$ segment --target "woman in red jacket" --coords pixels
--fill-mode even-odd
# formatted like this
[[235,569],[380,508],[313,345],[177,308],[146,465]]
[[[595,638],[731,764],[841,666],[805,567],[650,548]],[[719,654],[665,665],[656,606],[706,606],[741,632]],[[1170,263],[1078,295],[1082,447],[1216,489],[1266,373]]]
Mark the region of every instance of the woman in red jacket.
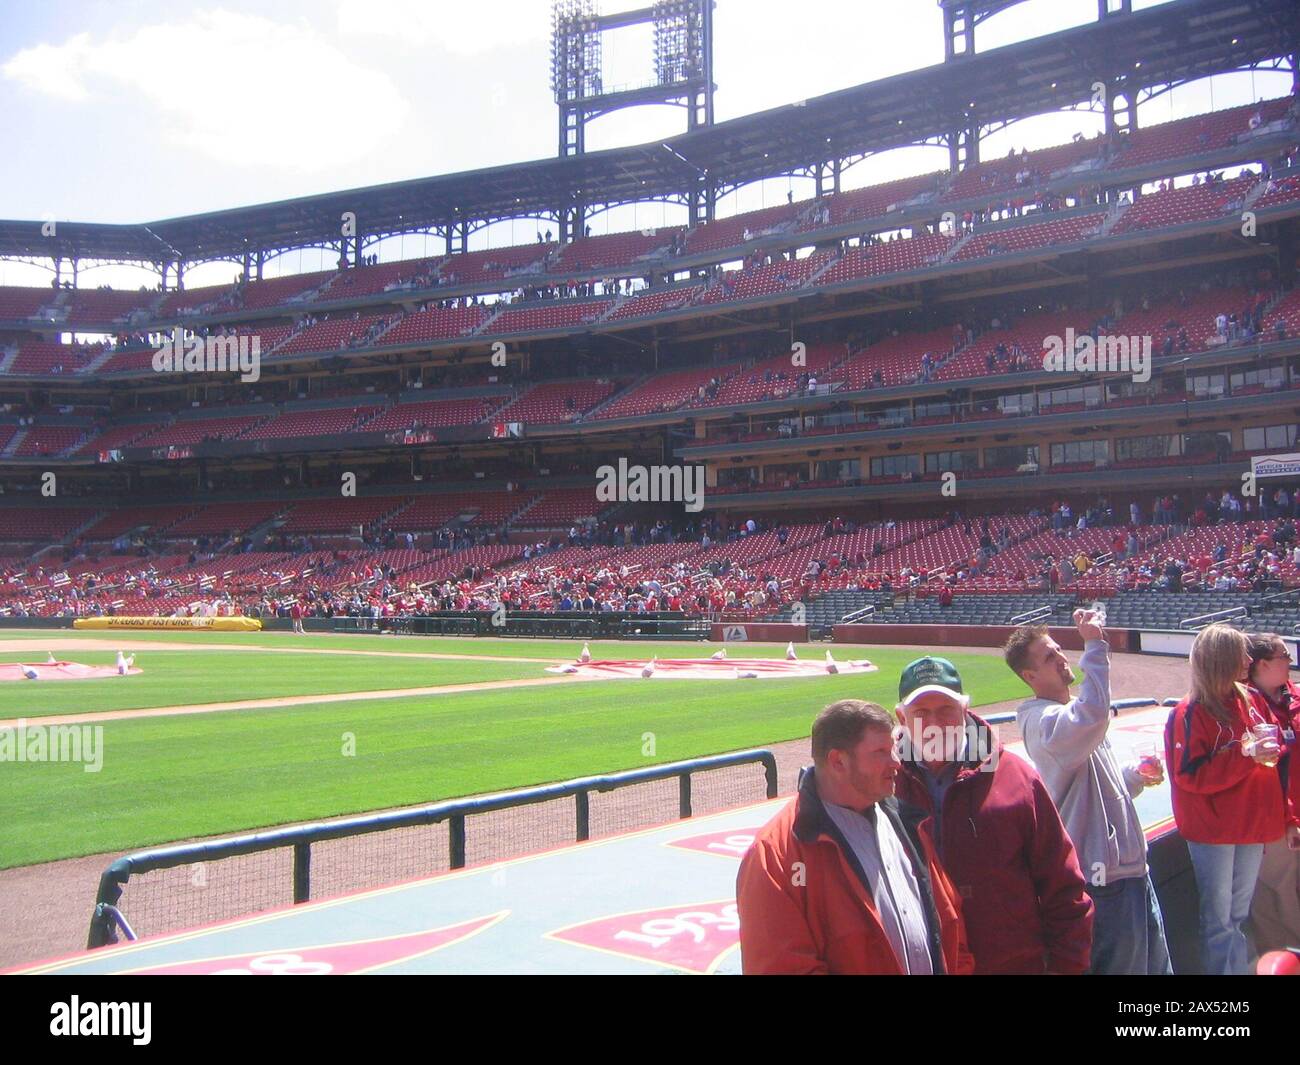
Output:
[[1251,666],[1245,634],[1229,626],[1215,623],[1200,631],[1191,650],[1191,691],[1171,712],[1165,731],[1166,763],[1170,770],[1174,820],[1187,844],[1198,887],[1202,970],[1210,974],[1246,974],[1249,970],[1248,945],[1242,927],[1248,918],[1265,844],[1280,839],[1286,830],[1285,804],[1276,766],[1281,751],[1276,740],[1256,741],[1254,726],[1277,723],[1254,705],[1241,682]]
[[[1300,746],[1297,731],[1300,727],[1300,686],[1291,680],[1291,653],[1280,636],[1269,633],[1252,635],[1249,640],[1251,662],[1249,692],[1258,710],[1272,714],[1279,724],[1282,752],[1278,770],[1294,815],[1300,812],[1300,756],[1295,753]],[[1251,912],[1256,947],[1261,953],[1300,944],[1300,829],[1288,829],[1288,839],[1275,841],[1266,845]]]

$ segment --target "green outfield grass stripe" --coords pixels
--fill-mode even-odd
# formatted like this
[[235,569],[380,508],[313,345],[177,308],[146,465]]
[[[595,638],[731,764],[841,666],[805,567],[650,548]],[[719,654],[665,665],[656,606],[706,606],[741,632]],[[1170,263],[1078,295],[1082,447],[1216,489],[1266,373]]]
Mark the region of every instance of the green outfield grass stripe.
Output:
[[[155,651],[143,645],[135,645],[136,663],[143,671],[140,675],[89,680],[17,681],[0,684],[0,719],[161,707],[251,699],[427,687],[463,683],[532,678],[543,675],[545,664],[393,657],[242,652],[198,652],[184,648]],[[112,665],[116,652],[104,651],[60,652],[55,655],[91,665]],[[4,651],[0,662],[25,661],[22,655]],[[46,661],[43,653],[35,664]]]
[[[0,838],[1,868],[314,819],[511,789],[589,774],[610,772],[807,737],[812,719],[823,706],[839,698],[857,697],[895,705],[899,671],[917,652],[877,647],[860,651],[881,666],[880,673],[770,683],[693,680],[626,681],[459,693],[451,697],[405,698],[108,722],[102,725],[102,768],[88,773],[81,764],[0,762],[0,805],[6,810],[7,830]],[[977,706],[1017,698],[1026,690],[996,656],[952,655]],[[619,657],[646,656],[651,648],[621,646]],[[825,649],[805,648],[806,657],[822,657]],[[319,669],[320,656],[306,666]]]

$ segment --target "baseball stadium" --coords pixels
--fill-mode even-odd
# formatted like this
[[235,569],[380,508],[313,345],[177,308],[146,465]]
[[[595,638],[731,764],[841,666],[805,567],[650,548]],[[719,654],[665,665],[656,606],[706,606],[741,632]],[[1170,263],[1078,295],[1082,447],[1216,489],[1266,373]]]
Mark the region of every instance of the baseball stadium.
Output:
[[[1175,974],[1215,972],[1206,934],[1208,847],[1255,845],[1191,830],[1175,731],[1211,646],[1249,647],[1252,664],[1286,660],[1275,684],[1293,691],[1300,619],[1300,8],[1291,0],[1081,0],[1077,23],[1043,20],[1041,0],[925,0],[922,23],[875,24],[884,43],[924,36],[923,62],[883,75],[868,62],[816,96],[779,54],[779,35],[863,33],[866,17],[832,2],[772,28],[771,55],[728,52],[746,0],[537,0],[550,82],[509,87],[546,104],[550,156],[536,158],[500,104],[498,128],[476,121],[482,161],[413,178],[375,163],[370,183],[339,190],[325,170],[291,198],[269,184],[250,205],[122,220],[0,219],[0,946],[0,972],[35,974],[733,974],[782,968],[758,929],[768,912],[753,878],[783,811],[833,782],[841,751],[818,730],[836,707],[876,704],[906,728],[913,698],[951,697],[1045,801],[1031,834],[1035,862],[1059,838],[1078,908],[1100,923],[1102,893],[1025,705],[1103,699],[1096,749],[1116,765],[1159,763],[1129,799]],[[947,860],[957,842],[946,823],[921,889],[934,947],[917,970],[906,901],[892,902],[901,936],[882,971],[953,971],[937,930],[951,877],[977,971],[1003,971],[983,957],[982,901]],[[1291,854],[1279,939],[1251,918],[1249,972],[1300,973],[1300,854]],[[1015,657],[1016,640],[1054,649],[1074,686],[1057,701]],[[924,868],[932,843],[872,827],[875,868],[895,893],[890,845]],[[756,109],[725,94],[735,66],[760,64],[782,102]],[[610,146],[601,124],[652,108],[672,129]],[[77,179],[111,203],[135,178],[86,154]],[[36,93],[39,51],[11,41],[0,74]],[[1285,796],[1294,729],[1281,714],[1283,759],[1241,758]],[[496,83],[457,81],[449,69],[430,73],[438,97],[496,93]],[[34,155],[22,162],[38,178],[65,163]],[[86,70],[116,62],[110,39]],[[829,826],[845,808],[822,791]]]

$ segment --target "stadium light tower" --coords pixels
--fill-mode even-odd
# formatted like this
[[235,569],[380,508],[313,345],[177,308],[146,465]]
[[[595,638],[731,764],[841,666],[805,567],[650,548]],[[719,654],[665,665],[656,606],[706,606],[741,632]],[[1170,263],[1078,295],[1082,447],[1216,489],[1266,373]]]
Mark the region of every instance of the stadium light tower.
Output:
[[[712,16],[715,0],[658,0],[649,6],[607,15],[600,13],[598,0],[553,0],[551,82],[559,113],[559,156],[582,155],[585,150],[585,124],[592,119],[621,109],[650,104],[670,104],[687,108],[689,130],[713,124]],[[602,37],[605,32],[638,25],[654,25],[654,80],[646,84],[621,85],[607,90],[602,63]]]

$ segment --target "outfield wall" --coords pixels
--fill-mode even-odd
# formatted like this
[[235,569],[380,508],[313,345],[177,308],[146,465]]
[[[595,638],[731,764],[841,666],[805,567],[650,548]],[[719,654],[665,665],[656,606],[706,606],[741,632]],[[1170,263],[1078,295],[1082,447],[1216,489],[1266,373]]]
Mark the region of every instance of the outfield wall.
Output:
[[710,640],[720,642],[808,642],[809,626],[784,623],[713,623]]
[[[1135,632],[1140,645],[1135,649],[1144,653],[1173,656],[1184,658],[1188,657],[1196,632],[1148,631]],[[1300,640],[1294,637],[1283,637],[1283,642],[1289,647],[1293,667],[1300,666]]]
[[[1005,625],[993,626],[925,624],[838,624],[833,627],[833,642],[838,643],[869,644],[911,644],[935,647],[971,646],[978,647],[1001,647],[1018,626]],[[1061,647],[1070,650],[1083,650],[1083,641],[1074,627],[1049,627],[1048,631]],[[1134,630],[1107,629],[1106,634],[1112,650],[1118,652],[1137,650]]]

